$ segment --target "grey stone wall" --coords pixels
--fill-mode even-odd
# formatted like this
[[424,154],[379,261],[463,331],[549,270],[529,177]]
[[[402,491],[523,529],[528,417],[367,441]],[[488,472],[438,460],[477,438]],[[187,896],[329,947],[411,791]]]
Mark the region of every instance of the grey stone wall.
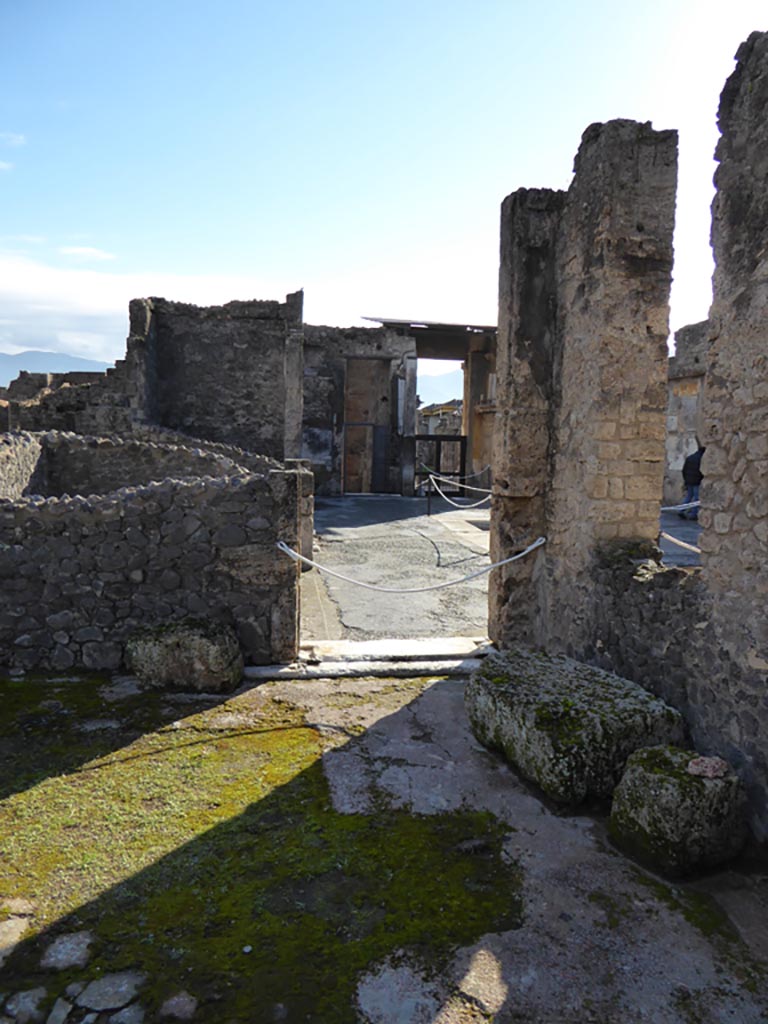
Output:
[[42,472],[38,473],[37,487],[34,492],[47,497],[69,495],[96,495],[108,493],[127,487],[135,487],[172,478],[181,478],[230,475],[246,470],[231,459],[216,453],[173,445],[149,443],[129,438],[99,438],[53,432],[42,435]]
[[668,301],[671,276],[677,153],[677,133],[654,131],[649,124],[615,121],[587,128],[576,159],[574,180],[567,194],[525,189],[506,200],[502,210],[502,256],[497,361],[499,410],[495,448],[492,550],[494,559],[504,558],[542,533],[548,545],[528,565],[501,570],[491,581],[491,637],[502,644],[526,639],[572,655],[593,632],[592,607],[584,598],[584,581],[599,545],[618,538],[654,543],[658,533],[658,501],[661,491],[667,380]]
[[[247,660],[258,663],[293,660],[298,650],[298,572],[295,564],[275,549],[279,539],[296,548],[299,543],[300,472],[277,470],[256,474],[221,457],[169,449],[168,457],[226,475],[164,480],[95,496],[7,498],[0,501],[0,664],[7,667],[63,669],[73,666],[113,669],[121,665],[125,641],[137,627],[192,615],[217,619],[234,624]],[[28,466],[35,440],[28,445],[13,443]],[[89,450],[90,440],[78,437],[74,452]],[[133,449],[133,443],[113,448],[124,456]],[[158,448],[148,447],[150,460],[158,458]],[[62,439],[62,448],[73,440]]]
[[750,798],[752,828],[760,840],[768,837],[768,750],[764,741],[768,731],[768,704],[765,699],[765,677],[761,688],[753,685],[716,627],[720,597],[709,587],[704,570],[668,568],[622,556],[614,549],[595,564],[592,580],[596,627],[590,642],[581,653],[583,658],[641,684],[683,712],[696,750],[726,758],[740,773]]
[[[301,370],[302,294],[297,292],[284,302],[232,302],[220,307],[200,307],[158,299],[146,300],[146,337],[151,340],[152,361],[148,369],[150,403],[148,421],[212,441],[227,443],[279,459],[299,456],[296,424],[301,422]],[[132,307],[132,322],[138,315]]]
[[146,424],[164,427],[210,441],[232,445],[279,459],[299,456],[302,405],[302,293],[290,294],[285,303],[270,301],[233,302],[223,306],[202,307],[155,298],[132,300],[129,311],[130,328],[125,357],[103,375],[88,375],[88,381],[80,384],[78,375],[37,375],[33,387],[15,383],[9,390],[8,429],[16,431],[58,430],[96,436],[125,435]]
[[666,441],[666,460],[663,491],[663,500],[666,505],[678,504],[683,498],[682,469],[685,458],[698,449],[697,438],[704,436],[701,415],[702,394],[709,341],[709,320],[683,327],[675,333],[675,355],[669,359],[669,373]]

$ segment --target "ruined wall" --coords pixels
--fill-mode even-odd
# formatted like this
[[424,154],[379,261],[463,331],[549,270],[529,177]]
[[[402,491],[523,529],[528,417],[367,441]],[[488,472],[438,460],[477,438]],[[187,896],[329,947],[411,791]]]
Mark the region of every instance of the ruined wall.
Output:
[[99,438],[54,432],[42,436],[41,466],[37,476],[37,486],[34,493],[47,497],[69,495],[92,495],[108,493],[124,487],[135,487],[170,478],[180,478],[228,475],[243,469],[230,459],[205,451],[119,438]]
[[[293,660],[298,650],[298,593],[296,565],[275,549],[279,539],[296,548],[299,542],[299,472],[276,470],[258,476],[235,466],[227,475],[175,479],[86,498],[82,496],[0,500],[0,664],[11,667],[64,669],[73,666],[113,669],[121,665],[125,641],[137,627],[191,615],[214,618],[234,624],[247,660],[258,663]],[[220,460],[220,468],[227,472],[227,460]]]
[[[408,356],[415,360],[415,344],[412,338],[384,328],[335,328],[304,325],[304,380],[302,456],[311,463],[317,493],[331,495],[343,492],[347,364],[350,359],[390,359],[387,401],[389,426],[386,465],[386,490],[396,493],[401,491],[401,467],[404,451],[403,434],[415,432],[415,375],[407,372]],[[408,385],[413,392],[409,402]]]
[[[141,300],[130,305],[130,327],[125,356],[103,374],[52,374],[35,376],[49,379],[48,385],[23,400],[10,400],[8,406],[8,431],[34,431],[50,430],[67,431],[96,436],[129,433],[135,424],[148,422],[150,413],[149,370],[152,360],[153,334],[147,330],[146,313]],[[84,375],[89,382],[80,383]],[[12,382],[10,392],[17,382]]]
[[223,306],[202,307],[155,298],[133,300],[130,304],[130,328],[125,357],[103,375],[88,375],[89,383],[72,383],[78,375],[36,375],[44,388],[21,388],[24,397],[10,393],[8,430],[23,431],[59,430],[99,436],[130,433],[144,425],[162,426],[213,442],[225,443],[280,459],[299,456],[302,409],[300,381],[302,377],[302,293],[294,293],[284,302],[233,302]]
[[[768,612],[768,277],[765,259],[768,237],[768,33],[754,33],[738,52],[739,62],[722,95],[712,236],[717,268],[708,329],[696,324],[708,341],[680,371],[691,378],[703,359],[706,369],[702,402],[703,442],[707,447],[701,514],[701,569],[667,569],[638,557],[653,534],[646,495],[654,485],[653,452],[661,448],[655,384],[647,401],[634,401],[642,392],[634,350],[644,344],[640,331],[644,306],[647,314],[650,369],[655,369],[655,347],[663,317],[661,276],[669,274],[663,251],[651,254],[646,274],[634,253],[627,269],[640,277],[626,282],[638,330],[628,330],[616,367],[628,360],[616,424],[612,428],[598,407],[596,417],[566,415],[565,387],[550,401],[549,459],[543,479],[532,476],[532,499],[511,498],[503,493],[505,464],[514,472],[513,450],[534,451],[524,434],[499,438],[499,494],[494,503],[496,550],[510,550],[503,531],[517,524],[521,543],[543,526],[549,543],[507,594],[496,593],[497,621],[491,625],[505,643],[526,640],[554,650],[572,649],[576,656],[621,673],[670,701],[685,714],[693,742],[702,753],[722,755],[737,767],[749,793],[753,827],[759,839],[768,838]],[[616,459],[624,448],[628,463],[642,459],[644,483],[635,500],[629,477],[614,470],[607,477],[597,522],[621,527],[605,535],[591,527],[583,533],[592,557],[581,567],[559,556],[555,546],[573,532],[573,520],[584,515],[579,482],[587,482],[586,497],[594,497],[602,458]],[[547,351],[549,334],[542,329],[525,351],[525,335],[514,329],[519,307],[514,300],[506,317],[514,330],[500,333],[499,359],[514,367],[514,354],[522,353],[516,376],[507,370],[503,408],[509,430],[516,422],[507,397],[523,387],[539,354]],[[588,350],[599,366],[601,357],[587,337],[613,335],[601,328],[602,317],[613,310],[616,324],[626,324],[623,311],[602,299],[621,294],[618,275],[615,290],[596,292],[601,304],[593,319],[570,319],[582,329],[568,336],[568,307],[557,311],[558,346],[573,345],[573,357]],[[515,272],[509,294],[517,294],[525,277],[525,236],[520,232],[509,267]],[[666,164],[663,141],[659,159],[637,179],[652,185]],[[586,474],[566,473],[565,454],[577,465],[594,459]],[[593,229],[588,221],[581,226],[585,249],[594,248]],[[672,229],[666,186],[659,197],[659,217],[665,209]],[[524,195],[510,203],[527,225]],[[547,494],[566,488],[574,495],[572,503]],[[524,604],[530,594],[541,599],[529,616]],[[625,381],[634,382],[634,397],[628,406]],[[582,374],[574,380],[596,401]],[[607,233],[601,236],[617,252],[622,246]],[[658,508],[662,485],[658,479],[653,511]],[[591,270],[582,284],[584,296],[590,291]],[[535,439],[543,416],[533,416]],[[604,440],[611,447],[604,452],[593,444]],[[555,290],[554,300],[563,303],[563,289]],[[578,302],[580,289],[574,280],[573,298]],[[536,488],[543,488],[543,515]],[[642,220],[644,237],[653,220]],[[556,357],[552,379],[559,380]],[[579,370],[574,357],[569,373]],[[570,591],[572,604],[561,601]],[[509,515],[519,510],[518,524]]]
[[[739,669],[733,677],[722,680],[717,698],[724,714],[734,714],[740,725],[734,740],[751,760],[762,750],[761,780],[768,791],[765,718],[768,653],[768,357],[768,120],[768,33],[753,33],[737,52],[737,66],[722,92],[718,121],[722,135],[717,149],[716,196],[713,204],[712,241],[716,266],[713,282],[713,304],[710,312],[711,338],[703,402],[706,486],[702,488],[702,566],[712,600],[711,629],[719,647]],[[761,811],[768,832],[768,800]]]
[[13,500],[20,498],[30,486],[34,488],[39,478],[39,468],[42,450],[41,438],[26,434],[16,435],[0,434],[0,498]]
[[682,480],[682,467],[686,457],[698,449],[697,438],[702,436],[701,405],[709,339],[709,321],[703,321],[685,327],[675,332],[675,355],[669,359],[669,374],[666,443],[666,460],[663,491],[664,505],[673,505],[679,503],[684,495]]
[[505,557],[540,534],[547,536],[547,547],[533,560],[500,572],[491,583],[491,636],[500,643],[529,641],[571,654],[579,652],[594,630],[593,613],[583,582],[600,546],[618,538],[654,543],[658,533],[658,499],[661,492],[667,377],[668,300],[671,277],[677,142],[676,132],[656,132],[647,124],[616,120],[586,129],[576,161],[574,180],[567,194],[525,189],[506,199],[502,212],[502,254],[498,348],[498,405],[492,533],[493,560]]
[[158,299],[143,300],[146,310],[145,335],[153,340],[148,371],[150,402],[149,421],[214,442],[223,442],[276,458],[297,457],[297,424],[301,422],[301,385],[302,293],[295,293],[284,302],[232,302],[223,306],[201,307]]
[[[521,189],[504,200],[501,213],[501,258],[499,284],[499,323],[496,358],[497,376],[497,406],[493,458],[493,494],[491,502],[491,558],[494,563],[512,555],[546,531],[545,502],[547,492],[550,413],[552,407],[554,354],[558,343],[557,306],[557,241],[566,193],[540,189]],[[545,563],[542,557],[526,558],[495,571],[489,578],[489,636],[501,645],[514,642],[534,643],[541,611],[538,577]]]

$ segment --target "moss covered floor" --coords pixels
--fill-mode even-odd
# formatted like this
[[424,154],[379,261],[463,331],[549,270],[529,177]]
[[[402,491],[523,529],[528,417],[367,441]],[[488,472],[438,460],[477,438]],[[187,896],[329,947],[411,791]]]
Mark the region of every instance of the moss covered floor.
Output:
[[[463,679],[281,681],[244,689],[227,698],[159,694],[124,678],[0,679],[0,946],[13,928],[26,929],[0,970],[0,1022],[19,1021],[17,996],[31,992],[42,1024],[145,1024],[183,1019],[222,1022],[314,1021],[365,1024],[586,1024],[719,1024],[768,1022],[768,871],[737,867],[690,885],[669,886],[612,849],[600,814],[565,814],[552,808],[498,757],[479,745],[467,727]],[[94,1013],[75,1005],[81,985],[124,972],[139,980],[127,1006]],[[87,963],[55,969],[41,962],[58,937],[84,932],[92,934]]]
[[[428,970],[439,967],[454,949],[490,932],[515,928],[520,922],[519,868],[501,853],[507,828],[487,812],[459,811],[425,817],[381,806],[375,814],[339,814],[333,809],[319,757],[349,740],[343,731],[308,725],[303,709],[261,687],[222,701],[177,699],[97,677],[0,680],[0,756],[3,799],[0,808],[0,914],[8,918],[18,899],[31,903],[27,934],[0,970],[0,994],[45,987],[45,1013],[72,983],[130,969],[147,975],[139,1000],[148,1020],[155,1019],[164,1000],[183,989],[198,1001],[197,1019],[224,1021],[354,1021],[356,980],[369,965],[406,952]],[[41,955],[55,936],[82,930],[93,932],[89,964],[53,972],[40,968]]]

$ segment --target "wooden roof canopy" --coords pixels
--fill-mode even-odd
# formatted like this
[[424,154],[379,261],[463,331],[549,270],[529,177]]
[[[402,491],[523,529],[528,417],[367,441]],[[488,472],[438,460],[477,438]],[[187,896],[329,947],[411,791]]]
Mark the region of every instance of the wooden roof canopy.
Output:
[[369,317],[361,318],[376,323],[384,327],[411,335],[416,343],[417,357],[422,358],[453,359],[464,359],[469,351],[491,351],[495,349],[497,330],[495,325],[472,325],[415,320]]

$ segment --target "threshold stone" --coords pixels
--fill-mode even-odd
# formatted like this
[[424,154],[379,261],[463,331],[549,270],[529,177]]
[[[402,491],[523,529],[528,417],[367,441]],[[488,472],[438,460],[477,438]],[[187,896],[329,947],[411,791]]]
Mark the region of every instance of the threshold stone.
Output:
[[684,743],[684,724],[681,714],[633,682],[563,656],[553,656],[520,648],[489,656],[471,678],[465,692],[465,704],[474,736],[487,747],[499,750],[524,777],[537,785],[553,800],[575,806],[588,797],[609,798],[618,783],[629,755],[642,746]]

